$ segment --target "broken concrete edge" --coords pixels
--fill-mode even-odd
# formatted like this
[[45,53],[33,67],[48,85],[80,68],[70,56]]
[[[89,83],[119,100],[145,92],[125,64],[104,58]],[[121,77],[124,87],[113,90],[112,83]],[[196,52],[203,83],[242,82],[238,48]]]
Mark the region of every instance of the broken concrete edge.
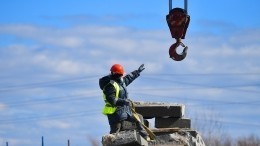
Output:
[[195,136],[191,135],[190,132],[186,131],[179,131],[177,132],[169,133],[156,136],[156,141],[148,141],[148,145],[151,146],[205,146],[205,144],[201,136],[198,134]]
[[132,102],[134,103],[134,106],[180,106],[185,107],[185,105],[183,104],[176,103],[172,103],[158,102],[151,102],[137,101]]
[[156,140],[151,141],[147,141],[140,136],[136,130],[121,131],[117,134],[108,134],[102,137],[102,142],[103,146],[154,146],[159,146],[157,145],[164,146],[168,145],[181,146],[185,145],[190,146],[205,146],[204,142],[202,138],[197,131],[189,129],[173,128],[163,128],[159,129],[153,129],[153,131],[157,134],[156,136]]
[[103,146],[120,146],[124,145],[131,146],[148,146],[148,142],[141,136],[140,135],[136,130],[129,130],[125,131],[120,131],[119,133],[111,134],[104,135],[102,138],[102,142]]
[[196,137],[197,137],[198,134],[199,136],[199,132],[196,131],[196,130],[188,128],[151,128],[151,130],[157,137],[157,135],[168,134],[178,132],[186,132],[190,133],[191,136]]

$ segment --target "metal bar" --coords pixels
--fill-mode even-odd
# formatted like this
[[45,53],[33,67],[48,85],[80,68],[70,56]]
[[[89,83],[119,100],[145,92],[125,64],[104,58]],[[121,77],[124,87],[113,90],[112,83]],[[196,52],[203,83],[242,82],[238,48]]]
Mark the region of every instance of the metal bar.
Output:
[[169,0],[169,13],[172,9],[172,0]]
[[[188,14],[188,0],[184,0],[184,8]],[[169,0],[169,11],[173,10],[172,9],[172,0]]]
[[184,3],[184,8],[188,14],[188,0],[185,0]]

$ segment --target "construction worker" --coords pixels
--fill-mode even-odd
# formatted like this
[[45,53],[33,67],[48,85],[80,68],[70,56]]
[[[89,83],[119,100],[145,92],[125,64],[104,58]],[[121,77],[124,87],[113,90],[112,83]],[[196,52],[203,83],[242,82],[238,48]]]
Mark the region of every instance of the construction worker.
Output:
[[130,105],[131,103],[128,98],[128,92],[126,87],[134,80],[138,77],[139,77],[141,72],[145,69],[143,64],[136,70],[124,76],[125,73],[123,67],[119,64],[115,64],[110,68],[111,74],[109,75],[104,77],[99,80],[100,87],[103,91],[104,98],[105,102],[105,106],[103,110],[103,115],[107,115],[110,127],[110,134],[113,133],[117,133],[121,130],[123,121],[128,121],[136,123],[137,128],[141,136],[147,139],[148,135],[145,130],[142,126],[140,122],[134,118],[131,109]]

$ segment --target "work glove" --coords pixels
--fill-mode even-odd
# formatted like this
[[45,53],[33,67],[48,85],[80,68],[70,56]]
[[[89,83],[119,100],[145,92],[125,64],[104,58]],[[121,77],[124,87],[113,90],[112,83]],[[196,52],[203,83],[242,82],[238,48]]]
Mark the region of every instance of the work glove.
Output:
[[120,103],[117,105],[123,106],[124,105],[128,106],[131,105],[131,102],[126,99],[120,99]]
[[131,99],[126,99],[126,100],[128,103],[128,105],[132,106],[133,101],[129,100]]
[[138,68],[138,72],[141,73],[145,68],[144,69],[144,64],[143,64]]
[[121,99],[119,98],[116,103],[116,105],[120,106],[127,105],[127,106],[131,105],[131,102],[129,100],[125,99]]

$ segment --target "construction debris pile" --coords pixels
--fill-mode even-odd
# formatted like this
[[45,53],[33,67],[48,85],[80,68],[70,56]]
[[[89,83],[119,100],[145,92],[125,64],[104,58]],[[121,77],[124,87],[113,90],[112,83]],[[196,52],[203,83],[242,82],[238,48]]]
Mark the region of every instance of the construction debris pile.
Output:
[[[156,140],[147,141],[137,133],[139,132],[135,130],[136,127],[134,123],[127,122],[127,121],[123,122],[123,130],[116,134],[107,134],[102,137],[102,142],[103,146],[205,146],[204,142],[202,138],[197,131],[191,129],[191,119],[184,118],[185,106],[181,104],[168,103],[134,102],[136,112],[139,113],[143,123],[156,135]],[[155,118],[154,128],[151,128],[151,123],[149,123],[148,119],[153,119],[151,118]]]

